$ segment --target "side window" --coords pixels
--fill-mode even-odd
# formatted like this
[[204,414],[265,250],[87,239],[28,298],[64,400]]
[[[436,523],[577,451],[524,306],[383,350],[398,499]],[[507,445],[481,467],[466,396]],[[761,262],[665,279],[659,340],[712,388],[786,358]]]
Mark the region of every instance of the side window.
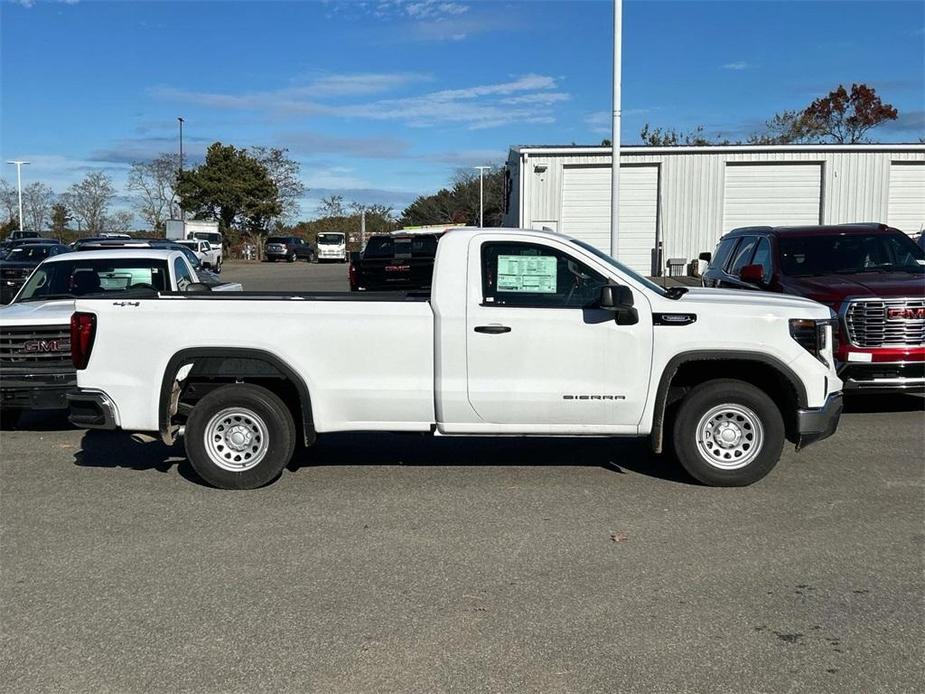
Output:
[[725,266],[738,240],[738,237],[734,238],[731,238],[721,241],[714,252],[711,265],[716,268],[723,269]]
[[517,242],[490,242],[482,245],[481,255],[483,304],[543,308],[576,308],[592,306],[599,300],[601,288],[610,283],[606,278],[566,253],[543,245]]
[[740,269],[749,263],[757,241],[757,237],[745,237],[737,248],[731,265],[727,271],[731,274],[736,275]]
[[174,272],[177,283],[177,289],[180,291],[185,291],[186,287],[194,281],[183,259],[178,257],[174,262]]
[[772,268],[771,249],[769,241],[766,237],[762,237],[759,241],[753,258],[751,264],[762,265],[762,279],[766,284],[770,281],[772,274]]

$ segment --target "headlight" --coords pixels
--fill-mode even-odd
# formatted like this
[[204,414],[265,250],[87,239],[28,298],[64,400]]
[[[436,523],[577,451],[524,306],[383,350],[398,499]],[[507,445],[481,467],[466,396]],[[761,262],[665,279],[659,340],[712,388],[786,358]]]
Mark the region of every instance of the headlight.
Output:
[[833,334],[837,327],[835,319],[816,320],[808,319],[790,319],[789,324],[790,334],[800,345],[827,366],[832,366]]

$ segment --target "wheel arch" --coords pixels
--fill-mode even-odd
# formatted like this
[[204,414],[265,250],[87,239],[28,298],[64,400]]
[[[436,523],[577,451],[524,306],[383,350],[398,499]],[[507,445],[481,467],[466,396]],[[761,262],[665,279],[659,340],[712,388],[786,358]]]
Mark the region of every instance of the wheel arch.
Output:
[[[180,350],[171,357],[164,371],[159,396],[158,417],[160,436],[165,443],[170,445],[175,441],[177,430],[171,421],[178,405],[179,391],[175,386],[180,370],[189,364],[195,369],[196,363],[210,361],[220,365],[208,375],[214,377],[234,378],[236,382],[253,382],[261,376],[281,379],[292,385],[299,403],[286,402],[295,420],[299,424],[305,445],[313,443],[316,437],[310,392],[303,378],[286,362],[271,352],[252,348],[217,347],[197,347]],[[266,369],[263,373],[253,372],[249,375],[225,366],[223,360],[237,360],[239,364],[247,364],[253,367]]]
[[666,415],[670,406],[679,401],[690,387],[716,378],[734,378],[745,375],[745,369],[749,378],[740,378],[771,394],[784,398],[789,411],[782,411],[789,440],[796,441],[796,409],[807,407],[807,394],[805,386],[795,372],[779,359],[764,353],[734,350],[685,351],[676,355],[669,360],[661,374],[655,397],[650,443],[654,452],[661,453],[663,448]]

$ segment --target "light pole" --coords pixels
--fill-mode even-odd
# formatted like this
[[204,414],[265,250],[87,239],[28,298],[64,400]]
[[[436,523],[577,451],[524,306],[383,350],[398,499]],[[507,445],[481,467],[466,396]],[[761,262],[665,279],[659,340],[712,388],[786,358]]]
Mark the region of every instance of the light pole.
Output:
[[[179,125],[179,160],[178,183],[183,172],[183,126],[184,120],[181,116],[177,118]],[[185,221],[185,212],[181,205],[180,210],[180,217],[182,221]],[[185,236],[185,228],[184,230],[184,238]]]
[[21,160],[13,160],[6,163],[11,164],[15,164],[17,168],[18,203],[19,225],[19,231],[23,231],[23,217],[22,194],[21,171],[21,166],[30,164],[30,162]]
[[613,75],[613,105],[612,142],[612,189],[611,212],[611,245],[610,254],[616,259],[618,254],[619,204],[620,137],[621,133],[621,90],[622,56],[622,0],[614,0]]
[[475,169],[479,170],[479,179],[480,205],[479,226],[480,228],[484,226],[483,220],[484,212],[483,178],[484,174],[484,170],[493,168],[489,166],[476,166]]

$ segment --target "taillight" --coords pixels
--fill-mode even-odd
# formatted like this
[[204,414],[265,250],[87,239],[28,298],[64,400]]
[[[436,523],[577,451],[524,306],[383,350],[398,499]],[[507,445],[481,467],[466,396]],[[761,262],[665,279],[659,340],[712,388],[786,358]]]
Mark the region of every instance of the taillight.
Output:
[[348,278],[351,290],[355,290],[357,287],[357,270],[355,264],[351,262],[348,268]]
[[71,316],[70,327],[71,354],[74,367],[78,370],[82,370],[86,368],[92,351],[96,329],[96,315],[91,313],[76,312]]

